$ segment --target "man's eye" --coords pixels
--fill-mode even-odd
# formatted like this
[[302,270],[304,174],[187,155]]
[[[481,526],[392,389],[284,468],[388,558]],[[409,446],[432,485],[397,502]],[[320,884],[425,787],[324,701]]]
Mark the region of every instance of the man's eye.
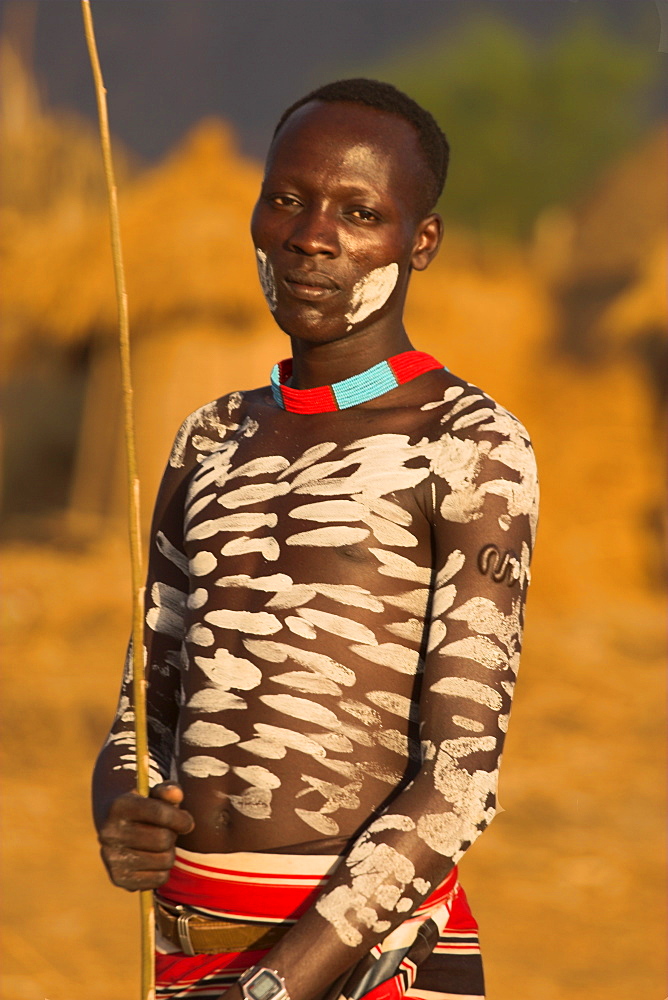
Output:
[[350,214],[357,219],[364,222],[374,222],[378,221],[378,216],[370,210],[361,208],[357,208],[352,210]]
[[289,195],[273,195],[268,198],[271,203],[280,207],[292,207],[300,204],[298,199]]

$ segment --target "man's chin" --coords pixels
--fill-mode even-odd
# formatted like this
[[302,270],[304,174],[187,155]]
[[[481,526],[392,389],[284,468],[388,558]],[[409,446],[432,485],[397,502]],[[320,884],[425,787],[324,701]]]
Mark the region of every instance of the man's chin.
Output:
[[292,339],[314,344],[325,344],[344,339],[354,331],[347,329],[347,323],[344,316],[334,317],[323,317],[322,313],[314,309],[300,310],[300,315],[286,314],[279,309],[273,314],[275,320],[280,329]]

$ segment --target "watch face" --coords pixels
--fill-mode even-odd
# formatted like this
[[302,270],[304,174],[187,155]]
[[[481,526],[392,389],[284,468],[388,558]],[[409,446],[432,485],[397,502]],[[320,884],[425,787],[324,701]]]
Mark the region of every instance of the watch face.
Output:
[[283,988],[281,982],[274,974],[264,969],[255,976],[247,987],[248,993],[252,996],[253,1000],[269,1000],[282,992]]

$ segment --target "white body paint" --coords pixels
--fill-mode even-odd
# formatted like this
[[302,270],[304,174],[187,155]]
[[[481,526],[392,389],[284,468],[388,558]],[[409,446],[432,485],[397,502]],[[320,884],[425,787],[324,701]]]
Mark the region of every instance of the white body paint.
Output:
[[393,291],[396,284],[399,272],[399,265],[395,262],[375,269],[362,278],[354,285],[351,297],[350,309],[345,316],[348,331],[378,310],[386,303]]
[[273,268],[266,254],[261,249],[256,247],[255,251],[256,255],[257,267],[261,288],[270,310],[275,311],[277,303],[276,294],[276,286]]
[[[535,471],[525,432],[513,418],[473,387],[451,386],[421,407],[419,432],[376,433],[308,444],[300,450],[274,430],[244,414],[244,397],[234,393],[224,406],[207,405],[187,420],[177,438],[168,473],[182,486],[182,522],[160,525],[151,559],[156,568],[147,599],[148,674],[156,687],[172,675],[179,694],[178,741],[155,712],[150,716],[152,784],[170,775],[174,760],[185,787],[207,781],[244,831],[268,821],[294,844],[309,838],[348,836],[385,804],[387,810],[368,826],[345,861],[346,880],[321,894],[316,907],[347,946],[357,946],[366,928],[383,935],[435,886],[433,856],[456,861],[494,815],[498,756],[507,724],[519,653],[523,596],[535,523]],[[383,306],[396,284],[398,267],[377,268],[356,286],[347,320],[352,327]],[[118,752],[116,769],[134,769],[129,672],[110,746]],[[494,583],[477,565],[481,544],[513,548],[513,579]],[[401,784],[408,770],[421,797],[419,811],[402,811]],[[258,267],[270,308],[275,308],[274,278],[265,256],[258,250]],[[431,709],[430,726],[420,718],[415,693],[420,686]]]

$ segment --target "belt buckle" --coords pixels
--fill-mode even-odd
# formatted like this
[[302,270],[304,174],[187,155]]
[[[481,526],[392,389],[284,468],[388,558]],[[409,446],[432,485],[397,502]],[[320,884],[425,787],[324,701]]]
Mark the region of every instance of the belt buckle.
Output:
[[[190,937],[189,922],[192,916],[190,913],[181,912],[178,916],[176,922],[176,928],[181,951],[188,956],[194,956],[197,954],[193,947],[192,942]],[[176,906],[177,910],[182,910],[181,906]]]

